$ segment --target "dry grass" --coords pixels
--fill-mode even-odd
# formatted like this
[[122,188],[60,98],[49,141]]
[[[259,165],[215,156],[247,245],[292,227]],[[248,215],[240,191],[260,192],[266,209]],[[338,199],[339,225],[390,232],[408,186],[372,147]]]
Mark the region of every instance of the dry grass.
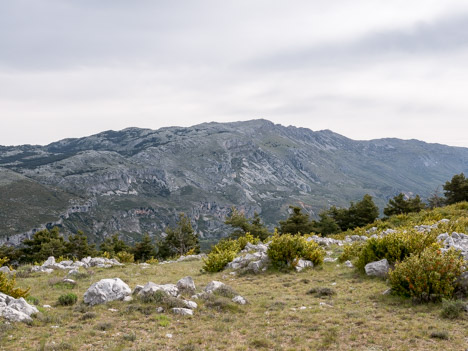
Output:
[[[388,287],[384,281],[365,277],[342,265],[325,262],[324,267],[297,273],[268,272],[260,275],[231,276],[226,272],[214,274],[200,274],[201,262],[184,262],[164,265],[153,265],[147,270],[135,265],[96,270],[94,275],[81,278],[75,287],[49,286],[50,279],[64,277],[64,272],[55,272],[51,275],[37,274],[18,279],[20,286],[32,286],[31,294],[40,301],[40,305],[53,305],[61,294],[72,292],[78,295],[78,304],[74,306],[55,306],[50,309],[42,309],[32,325],[19,324],[11,325],[0,324],[0,350],[216,350],[360,350],[364,351],[397,350],[465,350],[467,346],[468,324],[466,319],[451,320],[441,318],[441,305],[414,305],[409,301],[381,294]],[[220,301],[197,301],[199,308],[191,318],[156,312],[157,305],[136,300],[129,303],[117,302],[91,307],[81,305],[83,294],[91,284],[103,278],[119,277],[132,287],[151,281],[158,283],[173,283],[187,275],[193,276],[198,290],[211,280],[223,281],[248,300],[250,305],[230,307],[227,297],[219,296]],[[307,294],[312,288],[331,289],[337,294]]]

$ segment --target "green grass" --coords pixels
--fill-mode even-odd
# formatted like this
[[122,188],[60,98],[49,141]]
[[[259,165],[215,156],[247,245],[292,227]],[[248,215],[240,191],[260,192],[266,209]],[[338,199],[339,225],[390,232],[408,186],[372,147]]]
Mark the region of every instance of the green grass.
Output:
[[[2,350],[46,349],[105,350],[257,350],[425,350],[465,350],[468,326],[466,319],[449,320],[441,318],[442,304],[414,305],[408,300],[381,294],[388,288],[384,280],[367,278],[344,266],[326,262],[322,269],[314,269],[299,273],[282,273],[270,271],[260,275],[231,276],[225,272],[206,274],[200,272],[201,262],[184,262],[165,265],[154,265],[144,270],[135,265],[96,270],[95,275],[81,279],[73,290],[79,297],[76,306],[58,306],[54,304],[59,296],[70,291],[67,287],[50,287],[49,279],[63,277],[63,271],[50,274],[35,274],[17,280],[20,286],[32,286],[31,293],[41,304],[53,305],[52,309],[43,309],[31,325],[22,324],[0,325],[0,345]],[[158,283],[173,283],[187,275],[193,276],[198,291],[211,280],[220,280],[229,285],[251,303],[244,306],[232,305],[227,297],[219,296],[205,302],[198,300],[199,308],[191,318],[156,312],[156,305],[135,300],[129,303],[118,301],[92,307],[82,305],[83,294],[91,284],[103,278],[119,277],[132,287],[151,281]],[[322,291],[333,291],[337,294],[307,294],[313,288]],[[439,331],[449,331],[449,338],[445,339],[445,334]],[[172,334],[172,339],[165,335]]]

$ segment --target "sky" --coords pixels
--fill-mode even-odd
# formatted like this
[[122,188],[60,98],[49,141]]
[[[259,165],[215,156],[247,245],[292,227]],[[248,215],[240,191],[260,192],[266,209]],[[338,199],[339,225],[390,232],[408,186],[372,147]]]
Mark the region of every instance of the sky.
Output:
[[0,145],[45,144],[64,138],[86,136],[106,130],[120,130],[128,127],[157,128],[169,126],[189,126],[205,122],[227,122],[264,118],[273,122],[318,130],[329,129],[353,139],[364,140],[387,137],[394,137],[468,147],[468,0],[326,0],[210,0],[175,0],[169,1],[147,0],[0,0]]

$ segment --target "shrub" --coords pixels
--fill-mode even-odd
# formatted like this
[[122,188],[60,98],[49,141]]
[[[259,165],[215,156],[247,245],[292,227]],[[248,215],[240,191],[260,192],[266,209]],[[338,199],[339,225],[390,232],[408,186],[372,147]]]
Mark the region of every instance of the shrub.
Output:
[[269,246],[267,253],[272,262],[273,266],[277,268],[281,268],[288,267],[293,268],[299,258],[303,259],[312,261],[316,265],[320,265],[323,261],[325,254],[324,250],[314,241],[307,241],[304,237],[287,234],[279,235],[274,236]]
[[260,242],[260,240],[249,233],[236,239],[224,239],[218,242],[211,250],[207,257],[203,259],[204,264],[202,269],[207,272],[218,272],[224,269],[225,266],[235,258],[240,251],[244,249],[248,242],[249,243],[256,244]]
[[359,257],[356,263],[356,267],[361,270],[364,270],[365,265],[371,262],[381,260],[386,258],[391,265],[398,261],[402,261],[411,254],[416,254],[420,253],[426,248],[436,243],[437,234],[436,232],[424,233],[412,229],[388,234],[380,238],[371,238],[366,241],[362,249],[360,250]]
[[58,300],[58,304],[63,306],[67,306],[74,305],[77,301],[77,295],[73,293],[68,293],[60,296],[59,296]]
[[6,273],[0,272],[0,292],[10,296],[14,298],[19,298],[21,297],[26,298],[29,294],[30,288],[24,289],[23,289],[16,287],[16,275],[12,275],[10,276]]
[[203,261],[204,265],[203,265],[202,269],[207,272],[218,272],[224,269],[224,267],[236,257],[237,251],[226,250],[222,251],[217,249],[211,251]]
[[134,261],[134,255],[128,252],[124,251],[121,251],[117,253],[116,256],[120,263],[133,263]]
[[345,261],[353,259],[359,256],[363,248],[364,248],[365,242],[359,242],[357,241],[350,244],[344,246],[342,252],[338,258],[339,262],[345,262]]
[[442,303],[442,308],[441,315],[443,318],[450,319],[456,319],[460,317],[460,315],[464,314],[466,305],[466,302],[464,302],[460,300],[446,300],[444,299]]
[[224,239],[214,246],[206,258],[203,259],[203,265],[202,269],[207,272],[218,272],[222,270],[225,266],[235,258],[237,254],[241,249],[240,245],[239,240],[228,239]]
[[248,232],[243,236],[242,236],[237,239],[239,246],[240,250],[242,250],[246,247],[247,243],[250,243],[255,245],[259,243],[261,241],[258,237],[254,237],[253,235]]
[[146,261],[146,263],[151,264],[158,264],[159,262],[159,260],[153,257],[152,257]]
[[439,301],[443,298],[452,298],[457,279],[460,275],[462,271],[463,260],[455,250],[449,250],[444,253],[437,247],[428,247],[419,254],[413,254],[401,262],[396,264],[395,269],[389,272],[389,279],[392,291],[398,295],[410,297],[419,302],[435,301]]

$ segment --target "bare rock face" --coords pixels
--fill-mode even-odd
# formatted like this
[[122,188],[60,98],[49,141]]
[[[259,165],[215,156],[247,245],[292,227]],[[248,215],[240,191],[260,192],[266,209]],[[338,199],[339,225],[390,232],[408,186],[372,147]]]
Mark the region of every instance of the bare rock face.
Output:
[[388,273],[390,266],[387,260],[388,259],[382,259],[382,260],[369,263],[365,266],[365,271],[368,276],[385,277]]
[[0,315],[6,319],[11,322],[32,322],[31,315],[39,312],[37,308],[33,306],[28,304],[23,298],[16,299],[6,294],[0,293]]
[[131,290],[128,285],[118,278],[111,279],[103,279],[96,283],[90,286],[84,295],[84,303],[91,305],[95,305],[105,303],[116,300],[123,300],[127,296],[131,294]]

